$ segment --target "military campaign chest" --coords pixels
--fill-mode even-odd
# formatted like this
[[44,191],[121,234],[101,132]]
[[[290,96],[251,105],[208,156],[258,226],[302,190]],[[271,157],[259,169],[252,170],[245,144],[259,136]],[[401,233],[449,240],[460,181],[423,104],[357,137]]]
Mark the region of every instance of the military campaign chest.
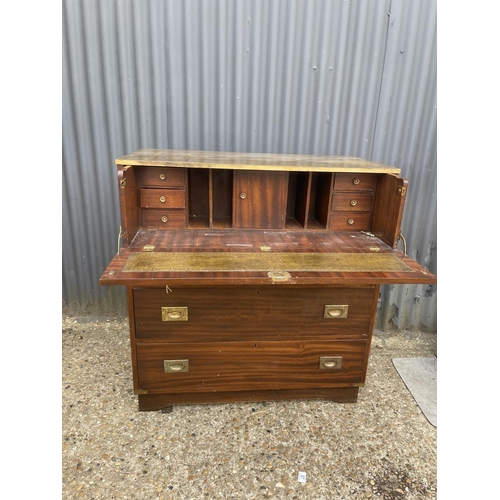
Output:
[[322,398],[342,402],[354,402],[365,380],[380,284],[436,284],[436,277],[397,248],[408,182],[398,176],[400,169],[352,157],[264,154],[143,149],[117,159],[121,217],[121,241],[118,252],[100,278],[100,285],[121,285],[127,287],[134,388],[141,410],[158,410],[178,404]]

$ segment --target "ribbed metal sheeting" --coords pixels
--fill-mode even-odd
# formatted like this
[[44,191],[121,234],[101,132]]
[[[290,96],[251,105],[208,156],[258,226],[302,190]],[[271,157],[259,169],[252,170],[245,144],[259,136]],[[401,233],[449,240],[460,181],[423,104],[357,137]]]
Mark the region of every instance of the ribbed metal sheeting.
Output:
[[[144,147],[255,152],[351,155],[398,166],[410,182],[403,227],[408,253],[436,272],[436,1],[374,0],[273,0],[203,1],[63,0],[63,300],[97,314],[126,310],[123,289],[99,287],[98,278],[115,252],[120,221],[114,158]],[[377,323],[378,328],[426,328],[436,330],[436,287],[383,286]]]

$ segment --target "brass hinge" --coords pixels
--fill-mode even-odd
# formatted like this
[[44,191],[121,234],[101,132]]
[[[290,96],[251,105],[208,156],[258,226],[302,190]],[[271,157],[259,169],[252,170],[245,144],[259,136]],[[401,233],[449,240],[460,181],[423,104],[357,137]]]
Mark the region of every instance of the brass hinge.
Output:
[[406,192],[406,188],[404,187],[398,187],[397,190],[397,194],[401,196],[405,196]]
[[149,252],[154,251],[155,247],[154,245],[146,244],[148,245],[144,245],[142,249],[145,252]]
[[123,178],[120,182],[120,188],[124,189],[125,188],[127,183],[127,179],[125,178]]
[[148,394],[148,390],[147,390],[137,389],[139,390],[134,390],[134,394],[137,395],[143,395]]
[[365,383],[354,383],[353,382],[352,387],[364,387],[365,385]]

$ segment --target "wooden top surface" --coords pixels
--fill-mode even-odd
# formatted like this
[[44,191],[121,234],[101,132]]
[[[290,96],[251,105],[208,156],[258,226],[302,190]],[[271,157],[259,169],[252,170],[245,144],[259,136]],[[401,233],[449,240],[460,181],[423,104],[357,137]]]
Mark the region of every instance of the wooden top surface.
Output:
[[150,149],[142,149],[114,160],[117,165],[144,166],[162,166],[200,168],[225,169],[298,171],[327,172],[387,173],[399,174],[401,169],[354,157],[344,156],[330,156],[287,154],[255,153],[245,153],[214,151],[194,151]]

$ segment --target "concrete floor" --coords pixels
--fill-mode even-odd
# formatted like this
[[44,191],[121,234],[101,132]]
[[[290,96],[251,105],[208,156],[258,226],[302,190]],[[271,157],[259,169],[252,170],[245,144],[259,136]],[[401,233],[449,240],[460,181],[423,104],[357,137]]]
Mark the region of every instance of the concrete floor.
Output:
[[[427,421],[392,364],[393,357],[434,357],[436,350],[436,335],[421,332],[374,333],[366,384],[356,404],[340,404],[324,401],[300,401],[177,406],[172,413],[138,412],[136,397],[133,393],[127,320],[102,320],[65,316],[62,325],[63,355],[62,406],[62,499],[114,499],[327,499],[437,499],[436,447],[437,429]],[[305,482],[299,482],[299,473],[305,473]]]

